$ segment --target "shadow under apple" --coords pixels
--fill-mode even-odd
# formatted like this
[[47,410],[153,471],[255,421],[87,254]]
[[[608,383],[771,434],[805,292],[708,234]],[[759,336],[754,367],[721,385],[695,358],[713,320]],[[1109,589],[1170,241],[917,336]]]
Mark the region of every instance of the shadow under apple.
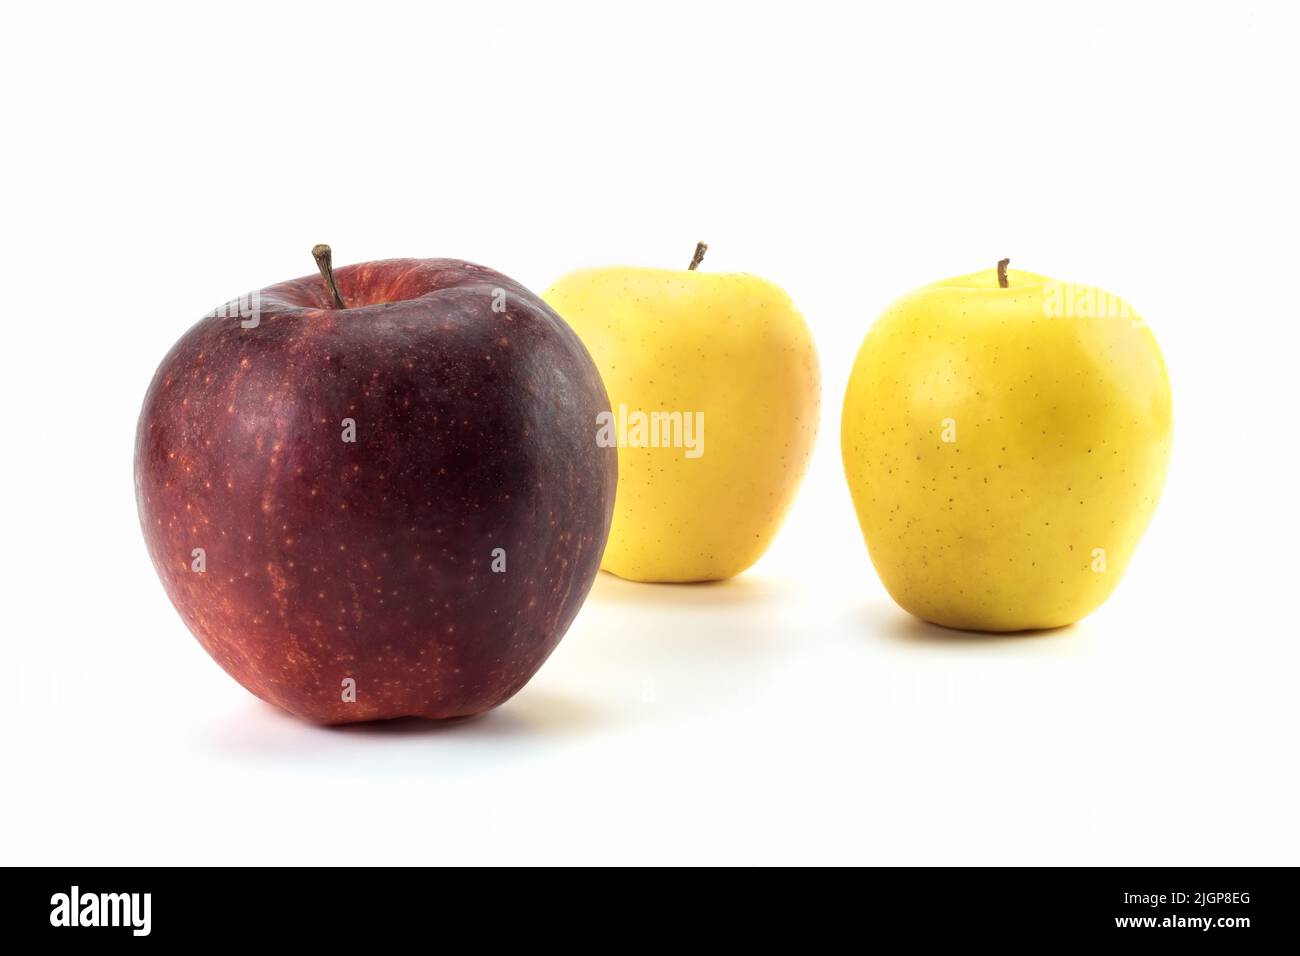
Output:
[[542,752],[541,743],[577,740],[600,726],[600,718],[582,703],[542,688],[525,687],[513,699],[490,711],[470,717],[441,721],[412,717],[330,726],[307,723],[257,699],[215,723],[199,744],[221,758],[242,763],[269,763],[280,769],[302,772],[384,773],[389,772],[452,774],[478,771],[487,766],[530,759]]
[[1047,645],[1078,641],[1082,628],[1080,622],[1060,627],[1003,632],[975,631],[950,628],[928,622],[909,613],[888,600],[878,600],[860,609],[860,617],[870,634],[882,634],[894,641],[905,644],[977,649],[998,646],[1038,644]]
[[559,677],[568,689],[604,701],[603,707],[621,722],[638,724],[690,718],[702,713],[739,706],[761,697],[764,690],[815,630],[796,584],[748,574],[724,581],[693,584],[636,583],[602,572],[572,632],[542,675]]

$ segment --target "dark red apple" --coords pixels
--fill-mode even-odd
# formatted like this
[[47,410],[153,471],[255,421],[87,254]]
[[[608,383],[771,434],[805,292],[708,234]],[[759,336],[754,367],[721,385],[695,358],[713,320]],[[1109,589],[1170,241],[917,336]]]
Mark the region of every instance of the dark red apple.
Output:
[[350,266],[330,271],[327,248],[318,246],[321,274],[272,286],[198,321],[164,358],[145,397],[136,438],[134,484],[148,550],[174,606],[208,653],[249,691],[294,714],[326,724],[411,716],[446,718],[475,714],[502,703],[523,687],[554,649],[577,613],[596,575],[610,525],[616,482],[616,450],[597,445],[597,414],[610,408],[598,371],[576,335],[538,296],[494,270],[452,259],[393,259]]

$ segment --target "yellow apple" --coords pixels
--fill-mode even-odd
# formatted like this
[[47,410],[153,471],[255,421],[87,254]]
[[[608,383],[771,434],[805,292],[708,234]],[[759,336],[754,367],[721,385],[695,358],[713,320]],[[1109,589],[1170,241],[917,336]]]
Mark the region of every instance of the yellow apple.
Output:
[[611,401],[612,416],[593,425],[593,434],[605,444],[617,444],[619,477],[611,532],[601,567],[634,581],[681,582],[727,579],[747,569],[764,553],[778,530],[807,466],[815,438],[820,394],[819,367],[809,328],[787,294],[772,282],[750,275],[694,271],[703,255],[703,243],[687,270],[623,267],[580,270],[561,278],[542,297],[574,328],[597,364]]
[[934,623],[960,629],[1003,631],[1057,627],[1075,622],[1100,606],[1115,589],[1155,509],[1165,477],[1172,441],[1171,395],[1166,369],[1154,336],[1126,302],[1097,289],[1007,269],[1005,260],[999,268],[934,283],[905,296],[889,307],[868,332],[851,373],[843,410],[842,451],[846,474],[869,554],[888,592],[905,610]]

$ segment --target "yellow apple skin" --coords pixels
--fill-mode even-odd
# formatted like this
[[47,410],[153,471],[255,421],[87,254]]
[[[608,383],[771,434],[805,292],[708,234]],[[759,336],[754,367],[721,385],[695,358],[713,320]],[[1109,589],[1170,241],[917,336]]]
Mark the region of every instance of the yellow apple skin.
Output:
[[1126,303],[1101,291],[1012,270],[1004,289],[992,270],[938,282],[907,295],[890,306],[869,331],[851,372],[842,417],[842,451],[846,475],[870,556],[888,592],[906,611],[933,623],[966,630],[1007,631],[1058,627],[1075,622],[1099,607],[1115,589],[1153,513],[1164,481],[1172,443],[1171,395],[1166,369],[1154,336]]
[[810,330],[787,294],[771,282],[750,275],[627,267],[575,271],[557,281],[542,297],[575,329],[597,364],[615,412],[703,412],[703,454],[688,459],[681,448],[618,447],[619,474],[613,521],[602,567],[623,578],[644,582],[687,582],[726,579],[746,570],[764,553],[777,532],[806,469],[816,434],[820,396],[819,366]]

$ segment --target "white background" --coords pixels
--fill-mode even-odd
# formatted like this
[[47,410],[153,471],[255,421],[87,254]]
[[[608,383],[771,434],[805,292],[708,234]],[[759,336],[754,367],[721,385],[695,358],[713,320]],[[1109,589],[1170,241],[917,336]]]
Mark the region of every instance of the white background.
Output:
[[[0,856],[11,863],[714,862],[1297,864],[1296,351],[1300,337],[1296,7],[1282,4],[887,4],[650,4],[273,4],[10,6],[3,42],[3,248],[3,633]],[[328,240],[341,263],[394,256],[451,256],[485,262],[539,290],[570,268],[606,264],[685,266],[697,238],[711,243],[705,269],[759,273],[786,287],[811,323],[824,367],[823,427],[811,472],[775,545],[759,565],[728,585],[638,587],[602,574],[569,635],[533,682],[505,707],[469,723],[323,730],[303,725],[252,698],[208,659],[167,602],[140,539],[130,474],[135,416],[156,363],[193,320],[239,293],[313,271],[309,247]],[[1081,625],[1040,636],[978,638],[922,625],[890,603],[868,562],[841,473],[839,409],[852,358],[870,322],[895,296],[935,279],[991,266],[1000,257],[1059,279],[1098,284],[1133,301],[1158,335],[1173,378],[1177,441],[1164,501],[1118,593]]]

